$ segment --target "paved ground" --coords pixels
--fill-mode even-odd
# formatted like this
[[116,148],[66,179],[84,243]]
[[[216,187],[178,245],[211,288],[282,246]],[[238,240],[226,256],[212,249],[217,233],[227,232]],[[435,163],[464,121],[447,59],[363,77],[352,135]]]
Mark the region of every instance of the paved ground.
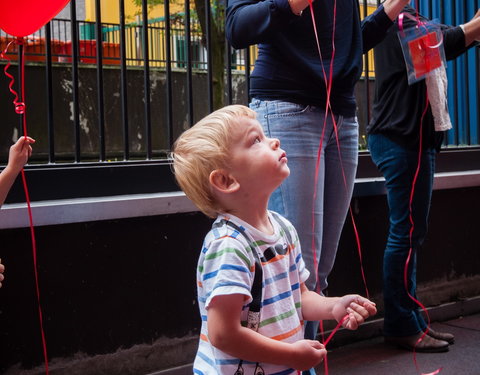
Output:
[[[451,345],[449,352],[432,354],[428,353],[417,353],[415,359],[412,353],[383,343],[383,337],[378,337],[349,345],[345,345],[334,349],[328,354],[328,375],[404,375],[429,374],[442,367],[440,375],[480,375],[480,314],[457,318],[440,323],[433,323],[432,328],[439,331],[450,332],[455,335],[455,344]],[[319,368],[316,374],[325,374],[324,368]],[[418,367],[416,368],[415,361]]]
[[[439,375],[480,375],[480,296],[468,300],[444,305],[429,309],[430,318],[435,322],[430,326],[438,331],[449,332],[455,334],[455,344],[451,345],[448,352],[442,353],[417,353],[415,357],[411,352],[385,344],[381,335],[383,319],[368,322],[361,326],[358,331],[339,330],[332,339],[329,350],[328,359],[328,375],[434,375],[437,369],[441,369]],[[192,375],[192,366],[188,365],[149,374],[150,375]],[[317,375],[327,375],[322,364],[317,369]]]

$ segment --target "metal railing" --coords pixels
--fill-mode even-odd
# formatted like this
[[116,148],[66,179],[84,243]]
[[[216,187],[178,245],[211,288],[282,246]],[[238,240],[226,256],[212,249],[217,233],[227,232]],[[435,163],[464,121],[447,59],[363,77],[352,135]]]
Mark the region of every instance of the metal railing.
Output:
[[[113,159],[119,164],[162,163],[179,130],[192,125],[202,115],[213,109],[213,93],[215,82],[219,77],[212,77],[212,51],[219,47],[212,43],[212,31],[208,27],[202,33],[198,17],[192,17],[192,2],[185,0],[183,13],[171,14],[168,0],[164,2],[164,14],[170,14],[168,23],[163,19],[149,19],[146,1],[135,23],[127,23],[124,0],[119,0],[118,24],[101,22],[100,0],[95,0],[96,22],[77,21],[75,0],[70,1],[70,19],[55,19],[26,40],[25,53],[28,70],[32,62],[45,68],[45,81],[36,83],[45,85],[45,108],[41,118],[43,132],[37,135],[46,145],[47,152],[31,160],[44,168],[57,168],[59,163],[68,168],[111,165]],[[256,47],[235,51],[226,44],[224,69],[225,103],[248,103],[248,81],[256,56]],[[62,66],[68,69],[70,75],[68,81],[70,99],[68,122],[69,136],[62,135],[55,114],[58,109],[55,105],[54,73]],[[108,85],[113,82],[105,76],[113,69],[116,75],[115,82],[118,86],[117,121],[107,129],[106,106],[106,95],[111,96]],[[459,90],[459,71],[464,72],[469,83],[471,77],[478,77],[478,51],[472,51],[473,57],[453,67],[452,86]],[[87,68],[96,74],[91,96],[85,95],[82,78]],[[370,53],[364,57],[364,82],[370,81],[374,76],[373,58]],[[365,123],[369,121],[369,104],[372,100],[369,85],[365,84],[361,94],[364,98]],[[99,138],[93,142],[93,151],[86,153],[83,139],[86,132],[93,129]],[[59,139],[67,137],[71,145],[68,158],[61,157],[58,149]],[[161,80],[164,90],[160,103],[153,90],[157,73],[162,73]],[[479,101],[479,88],[471,85],[467,88],[469,101]],[[122,147],[111,150],[109,141],[113,132],[122,139]],[[360,0],[362,17],[366,16],[372,9],[371,1]],[[142,90],[131,91],[132,72],[136,72],[135,81],[141,80]],[[0,47],[4,48],[10,37],[0,32]],[[461,103],[456,103],[453,120],[462,121],[459,117]],[[1,150],[0,162],[5,163],[8,155],[8,146]],[[425,14],[435,13],[431,2],[426,1]],[[14,62],[18,57],[16,46],[9,53]],[[93,118],[91,127],[87,129],[84,123],[87,116]],[[479,115],[476,111],[468,119],[472,124]],[[133,101],[142,101],[135,109],[130,108]],[[468,136],[472,145],[478,143],[474,137]],[[460,144],[464,141],[458,138],[449,143]],[[181,88],[178,82],[178,73],[182,78]],[[472,127],[461,122],[460,127]],[[87,104],[83,103],[86,97],[91,101]],[[212,20],[207,16],[207,26]],[[238,91],[242,83],[244,91]],[[464,13],[464,20],[470,18]],[[468,134],[476,134],[475,129]],[[134,137],[137,142],[132,147]],[[161,133],[162,141],[157,140]]]
[[[67,64],[72,64],[73,43],[78,48],[78,64],[97,64],[97,53],[96,22],[76,21],[76,28],[77,40],[72,40],[71,21],[67,19],[54,19],[49,23],[51,38],[50,36],[51,59],[52,63]],[[172,68],[186,68],[188,63],[186,54],[187,46],[187,39],[190,49],[192,69],[207,70],[208,66],[207,50],[203,38],[198,19],[191,19],[189,37],[186,36],[184,12],[170,16],[170,51]],[[148,60],[150,66],[166,68],[167,63],[165,18],[148,20]],[[144,63],[144,49],[143,27],[141,22],[126,24],[124,28],[126,66],[142,67]],[[111,23],[101,23],[102,65],[121,65],[120,44],[121,28],[119,24]],[[24,39],[25,56],[26,62],[46,63],[46,28],[42,28]],[[236,70],[245,70],[245,50],[232,50],[231,69]],[[2,52],[11,40],[16,39],[0,30],[0,47]],[[17,61],[18,46],[14,45],[6,54],[13,61]],[[257,53],[257,48],[253,45],[250,49],[250,67],[253,68]]]

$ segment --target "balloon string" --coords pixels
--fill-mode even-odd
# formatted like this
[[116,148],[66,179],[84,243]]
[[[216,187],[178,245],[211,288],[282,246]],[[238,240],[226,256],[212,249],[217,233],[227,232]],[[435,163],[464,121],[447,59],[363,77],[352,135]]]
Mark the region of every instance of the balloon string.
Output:
[[26,199],[29,218],[30,231],[31,237],[32,247],[32,251],[34,267],[35,283],[38,306],[38,311],[42,344],[43,353],[45,364],[45,371],[47,375],[49,374],[48,361],[48,356],[46,340],[43,321],[43,317],[41,305],[40,300],[40,294],[38,273],[37,256],[37,251],[36,240],[33,222],[33,218],[30,200],[26,178],[25,171],[22,167],[21,173],[23,186],[25,193]]
[[[38,312],[44,360],[45,364],[45,371],[47,375],[49,375],[47,347],[43,321],[42,310],[40,300],[40,294],[37,259],[37,250],[36,241],[31,204],[26,177],[24,168],[22,168],[21,173],[23,186],[25,194],[29,219],[30,230],[32,246],[32,252],[34,269],[35,283],[35,287],[38,306]],[[19,101],[19,97],[17,92],[13,88],[15,80],[13,76],[7,71],[12,61],[7,57],[7,52],[11,44],[15,42],[19,45],[21,52],[20,62],[21,84],[21,100],[24,100],[25,96],[25,70],[23,40],[23,38],[18,38],[13,40],[9,43],[4,51],[0,53],[1,57],[8,61],[4,69],[5,75],[10,79],[9,88],[10,92],[14,95],[13,103],[15,108],[15,112],[22,116],[23,133],[26,140],[28,135],[27,132],[25,104],[23,101]]]
[[335,334],[346,320],[348,319],[349,315],[347,314],[340,320],[336,326],[332,331],[326,340],[323,341],[324,346],[326,347]]
[[[332,53],[330,61],[328,80],[323,61],[322,53],[321,51],[312,0],[309,0],[309,4],[316,44],[321,64],[322,71],[326,88],[326,101],[324,122],[318,150],[315,169],[314,184],[313,202],[315,202],[317,197],[317,190],[321,157],[323,143],[324,139],[327,120],[330,112],[333,123],[337,146],[345,189],[346,193],[348,190],[348,186],[341,156],[340,144],[336,119],[332,110],[330,101],[333,82],[333,71],[336,48],[335,41],[337,10],[337,1],[334,2],[332,37]],[[351,207],[349,209],[355,234],[359,257],[362,277],[366,292],[367,298],[370,298],[363,266],[362,254],[359,235]],[[312,249],[314,264],[314,270],[318,270],[318,265],[319,261],[317,258],[315,248],[315,210],[313,203],[312,208]],[[343,322],[341,322],[325,342],[324,336],[323,321],[320,321],[320,327],[321,335],[324,345],[329,342]],[[321,295],[321,289],[318,277],[318,272],[315,272],[316,282],[316,291]],[[327,357],[325,357],[324,364],[325,370],[325,374],[328,375],[328,364]]]
[[[16,113],[21,115],[25,113],[25,103],[19,100],[18,94],[13,88],[15,80],[13,76],[7,71],[11,65],[11,61],[7,54],[7,52],[12,44],[15,43],[18,45],[23,45],[23,39],[18,38],[10,41],[4,50],[0,52],[0,57],[8,61],[4,68],[4,73],[10,80],[8,87],[9,87],[9,91],[13,94],[14,98],[13,102]],[[25,73],[22,69],[22,75]],[[25,131],[25,125],[24,127],[24,133]],[[26,136],[26,133],[23,134]]]
[[[442,367],[430,373],[421,373],[418,364],[416,357],[416,346],[422,341],[429,331],[431,323],[430,317],[426,308],[421,302],[410,293],[408,285],[408,270],[413,251],[413,234],[415,226],[413,215],[413,202],[416,184],[420,172],[423,149],[423,127],[424,119],[428,110],[429,102],[428,88],[425,86],[426,92],[425,106],[420,120],[419,133],[419,149],[418,154],[417,167],[413,178],[411,191],[409,201],[409,220],[411,224],[409,235],[410,248],[407,257],[404,269],[404,285],[406,292],[410,299],[420,307],[425,314],[427,321],[427,327],[426,331],[422,333],[421,337],[417,341],[413,349],[413,360],[417,371],[423,375],[434,375],[440,373]],[[415,0],[416,10],[416,17],[417,27],[425,27],[425,23],[420,20],[419,9],[419,0]],[[399,28],[401,33],[404,34],[403,29],[403,17],[406,16],[412,18],[408,13],[401,13],[399,16]],[[443,41],[443,33],[441,38],[440,45]]]
[[[315,39],[320,61],[324,80],[326,87],[327,103],[326,101],[325,113],[322,132],[317,153],[314,178],[314,191],[312,199],[312,238],[311,249],[313,256],[315,275],[315,281],[316,291],[318,294],[322,294],[321,286],[319,282],[318,269],[319,260],[317,259],[315,241],[315,227],[316,223],[315,218],[315,203],[317,196],[317,189],[319,176],[321,156],[327,121],[330,98],[330,89],[331,83],[327,78],[326,72],[323,64],[323,60],[316,24],[313,6],[313,0],[309,0],[309,5]],[[323,321],[321,319],[319,326],[322,342],[325,343]],[[326,355],[324,359],[324,363],[325,375],[328,375],[328,356]],[[334,47],[334,40],[332,36],[332,43]],[[332,55],[334,52],[334,48],[333,49]],[[336,6],[336,0],[335,2],[335,8]]]
[[420,172],[423,150],[423,126],[424,118],[427,112],[429,104],[429,98],[428,91],[426,88],[426,100],[424,109],[420,121],[419,148],[417,164],[416,170],[413,179],[409,202],[409,220],[411,224],[409,235],[410,248],[408,254],[405,264],[403,278],[404,276],[404,285],[406,292],[410,299],[416,303],[422,310],[424,312],[427,319],[427,327],[426,331],[422,333],[421,337],[417,341],[413,349],[413,360],[417,371],[423,375],[432,375],[437,374],[443,369],[440,368],[430,373],[421,373],[416,357],[416,347],[424,338],[427,334],[431,324],[431,319],[425,306],[409,292],[408,277],[408,270],[413,252],[413,234],[415,227],[415,223],[413,217],[413,203],[416,184]]
[[[330,100],[333,83],[333,69],[336,49],[335,44],[335,39],[337,11],[336,0],[334,4],[333,17],[332,42],[332,54],[330,62],[330,68],[328,78],[325,70],[316,24],[312,0],[309,0],[310,11],[312,19],[313,29],[318,52],[327,93],[326,105],[324,123],[318,151],[315,170],[314,187],[313,202],[315,202],[317,195],[317,189],[322,149],[325,132],[325,128],[329,113],[332,119],[339,157],[345,190],[348,191],[348,185],[342,160],[341,153],[337,122],[333,113]],[[368,289],[363,264],[363,257],[361,247],[361,243],[359,234],[351,206],[350,205],[349,210],[355,235],[360,262],[361,273],[367,298],[371,298]],[[319,261],[316,256],[315,245],[315,238],[313,234],[312,239],[312,249],[314,261],[314,269],[317,270]],[[315,211],[312,206],[312,233],[315,234]],[[316,285],[317,292],[322,293],[318,281],[318,272],[316,272]]]

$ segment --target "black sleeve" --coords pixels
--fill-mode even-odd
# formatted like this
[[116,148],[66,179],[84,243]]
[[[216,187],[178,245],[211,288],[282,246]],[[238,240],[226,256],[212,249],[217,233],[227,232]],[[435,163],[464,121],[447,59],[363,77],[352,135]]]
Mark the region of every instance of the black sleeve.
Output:
[[363,49],[363,53],[367,52],[374,47],[384,39],[386,35],[387,30],[393,25],[393,21],[388,17],[384,10],[383,4],[375,11],[375,12],[365,18],[364,19],[361,24],[362,32]]
[[288,0],[266,0],[262,1],[254,0],[228,0],[226,14],[226,35],[228,40],[234,48],[238,49],[247,47],[256,44],[268,41],[278,31],[287,27],[290,22],[298,17],[292,13]]
[[446,59],[450,60],[454,59],[468,50],[469,47],[465,47],[465,34],[460,26],[454,27],[450,27],[443,25],[444,45]]

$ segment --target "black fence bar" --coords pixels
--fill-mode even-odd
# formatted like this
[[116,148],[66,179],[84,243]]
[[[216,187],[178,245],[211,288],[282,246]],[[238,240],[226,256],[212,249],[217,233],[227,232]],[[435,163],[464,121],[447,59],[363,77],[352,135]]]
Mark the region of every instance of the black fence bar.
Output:
[[52,62],[51,39],[51,24],[49,21],[45,26],[46,38],[45,42],[46,50],[46,66],[46,91],[47,113],[48,149],[48,159],[49,163],[55,163],[55,134],[54,129],[53,106],[53,98],[52,75]]
[[228,41],[225,42],[226,48],[226,58],[227,86],[227,96],[228,104],[232,104],[233,100],[233,96],[232,77],[232,50],[231,46]]
[[[480,77],[480,49],[477,45],[477,47],[475,47],[475,56],[476,54],[475,63],[475,69],[477,76],[478,77]],[[476,121],[477,125],[477,137],[480,138],[480,113],[477,112],[477,117]],[[477,95],[477,108],[480,108],[480,95]],[[480,9],[480,0],[477,0],[476,3],[475,9]],[[480,85],[477,85],[477,91],[478,89]],[[478,81],[480,78],[478,78],[477,77],[477,83]]]
[[[457,68],[458,60],[454,59],[452,63],[453,63],[454,78],[452,83],[455,91],[459,90],[458,89],[458,85],[457,81],[458,77],[457,74],[458,70]],[[457,94],[453,97],[454,103],[454,112],[453,116],[455,123],[459,124],[458,123],[459,118],[458,107],[459,103]],[[455,4],[452,4],[452,13],[453,11],[452,19],[452,23],[456,22],[457,17],[456,12],[456,8]],[[457,128],[455,133],[456,137],[455,143],[458,144],[460,140],[460,132]]]
[[[466,93],[466,100],[467,106],[470,102],[470,82],[468,79],[465,81]],[[465,23],[469,20],[468,17],[468,13],[467,0],[463,0],[464,9],[465,11],[463,23]],[[467,134],[466,133],[467,144],[470,144],[471,140],[471,130],[469,126],[466,126],[466,130]],[[468,58],[465,54],[464,58],[464,72],[468,72],[469,70],[469,63]],[[467,110],[465,114],[466,124],[470,124],[470,114]]]
[[[18,102],[22,103],[25,99],[23,96],[22,90],[22,86],[25,78],[22,73],[23,73],[21,68],[22,66],[24,50],[23,38],[21,43],[18,43],[18,54],[17,52],[18,58],[18,70],[17,74],[18,80],[18,87],[17,91],[18,97]],[[19,116],[18,117],[19,123],[18,121],[19,129],[19,134],[27,135],[28,134],[24,134],[23,119],[23,117],[27,115],[26,114],[28,107],[26,107],[25,112]]]
[[[366,103],[369,104],[370,102],[369,78],[369,56],[368,52],[364,54],[365,67],[364,65],[364,79],[365,83],[364,88],[364,94],[366,99]],[[368,9],[367,0],[363,0],[363,16],[365,19],[368,15]],[[370,121],[370,107],[368,104],[365,112],[366,114],[366,123],[368,124]]]
[[80,124],[80,120],[79,116],[80,112],[79,105],[79,87],[78,64],[78,38],[76,14],[76,0],[71,0],[70,4],[71,22],[71,30],[72,64],[72,90],[73,112],[74,129],[75,157],[75,162],[80,162],[81,160]]
[[95,0],[95,12],[96,18],[95,22],[96,30],[96,62],[97,84],[97,101],[98,105],[97,112],[98,116],[99,138],[99,161],[106,161],[105,138],[105,126],[104,103],[104,90],[103,86],[104,82],[103,77],[103,33],[101,19],[101,7],[100,0]]
[[194,122],[193,97],[192,62],[191,49],[191,33],[190,10],[190,0],[185,0],[185,42],[184,44],[186,60],[186,70],[187,78],[186,76],[187,94],[187,108],[188,110],[187,119],[189,127],[193,126]]
[[165,26],[165,35],[166,57],[166,65],[165,69],[166,73],[166,107],[167,125],[168,133],[169,145],[172,145],[174,140],[173,127],[173,120],[172,97],[172,72],[171,65],[172,61],[171,56],[171,34],[170,11],[170,0],[164,0]]
[[128,110],[128,100],[127,77],[126,57],[127,55],[125,37],[125,7],[124,0],[119,0],[120,45],[120,86],[122,122],[123,136],[123,156],[124,160],[130,160],[130,148]]
[[245,75],[246,83],[247,97],[247,101],[249,104],[251,100],[250,93],[250,72],[251,68],[250,61],[250,48],[246,48],[245,51]]
[[142,38],[143,42],[144,82],[144,97],[145,101],[144,105],[145,121],[146,145],[146,156],[148,160],[152,159],[152,141],[151,130],[150,91],[150,80],[149,57],[149,52],[148,43],[149,39],[148,32],[148,5],[147,0],[142,0]]
[[205,31],[206,35],[207,57],[207,74],[208,80],[207,78],[208,86],[208,104],[209,112],[212,112],[214,108],[213,103],[213,89],[212,84],[213,86],[212,79],[213,74],[212,59],[212,54],[211,31],[211,9],[210,0],[205,0],[205,13],[206,21],[205,19],[206,29]]

